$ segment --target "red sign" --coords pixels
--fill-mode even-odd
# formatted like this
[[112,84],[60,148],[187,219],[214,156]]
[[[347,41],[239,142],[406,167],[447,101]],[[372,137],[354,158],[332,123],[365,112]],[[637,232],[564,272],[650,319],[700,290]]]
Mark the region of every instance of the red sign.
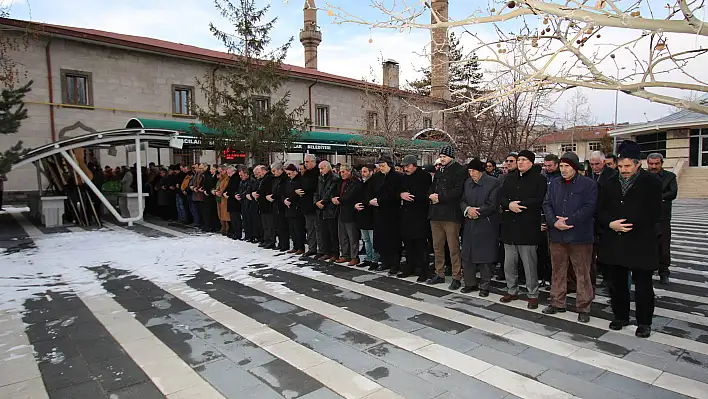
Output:
[[246,154],[235,150],[230,148],[223,150],[222,157],[222,159],[232,161],[230,160],[235,160],[238,158],[245,158]]

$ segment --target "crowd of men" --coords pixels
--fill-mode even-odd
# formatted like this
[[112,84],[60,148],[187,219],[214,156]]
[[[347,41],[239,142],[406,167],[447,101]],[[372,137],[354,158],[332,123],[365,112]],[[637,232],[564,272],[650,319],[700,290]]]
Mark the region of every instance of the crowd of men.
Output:
[[[575,290],[578,321],[588,323],[598,275],[609,289],[614,317],[609,328],[618,330],[629,324],[631,282],[635,285],[637,337],[649,337],[654,309],[653,274],[658,270],[662,283],[668,283],[671,201],[677,197],[676,175],[662,169],[663,158],[658,152],[647,156],[648,171],[642,168],[639,146],[630,140],[622,143],[616,156],[592,152],[587,172],[574,152],[544,157],[543,166],[535,164],[535,154],[527,150],[508,154],[500,173],[495,163],[474,158],[465,167],[456,161],[453,147],[443,148],[435,165],[420,166],[415,155],[406,155],[398,166],[386,155],[373,164],[356,169],[347,164],[334,166],[307,153],[302,164],[278,162],[254,167],[200,164],[191,168],[178,165],[158,171],[145,179],[151,194],[148,210],[166,219],[177,220],[239,240],[257,243],[260,247],[336,263],[382,271],[403,278],[416,275],[419,281],[432,285],[444,283],[446,274],[453,276],[449,288],[488,297],[495,270],[498,279],[506,281],[507,289],[500,302],[507,303],[520,299],[520,286],[525,284],[527,308],[538,309],[539,287],[550,282],[550,304],[542,311],[548,315],[567,311],[566,292]],[[434,267],[430,267],[430,252],[434,253]]]

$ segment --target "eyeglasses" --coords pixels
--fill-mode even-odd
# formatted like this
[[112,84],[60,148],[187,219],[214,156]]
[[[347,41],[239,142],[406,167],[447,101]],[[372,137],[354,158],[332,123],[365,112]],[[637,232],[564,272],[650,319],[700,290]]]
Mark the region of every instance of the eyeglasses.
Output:
[[516,160],[512,159],[509,159],[504,161],[507,163],[512,163]]

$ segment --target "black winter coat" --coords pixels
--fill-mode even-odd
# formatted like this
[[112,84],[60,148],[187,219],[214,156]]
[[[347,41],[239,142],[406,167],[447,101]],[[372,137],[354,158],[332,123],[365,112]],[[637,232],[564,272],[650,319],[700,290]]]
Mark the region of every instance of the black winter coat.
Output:
[[373,197],[378,200],[378,207],[374,207],[374,246],[375,250],[381,253],[391,253],[398,250],[401,244],[399,223],[400,211],[401,174],[391,170],[388,174],[383,175],[374,182],[373,191]]
[[302,189],[302,185],[303,177],[298,174],[294,179],[287,179],[285,186],[285,198],[289,199],[291,203],[290,208],[286,207],[286,217],[291,218],[296,218],[304,216],[302,208],[303,208],[303,197],[299,196],[295,191],[298,189]]
[[269,171],[262,178],[257,180],[258,183],[256,191],[259,195],[257,200],[260,214],[270,214],[274,213],[274,208],[273,203],[267,200],[266,196],[273,193],[273,183],[274,177]]
[[306,214],[314,214],[318,208],[314,204],[314,196],[318,187],[319,175],[319,171],[316,167],[310,170],[306,170],[302,176],[301,187],[306,192],[302,197],[302,211]]
[[327,175],[319,177],[318,185],[313,200],[313,204],[321,200],[324,205],[323,209],[316,207],[317,211],[317,215],[319,219],[335,219],[337,210],[336,207],[330,200],[337,195],[337,189],[339,185],[339,177],[331,171]]
[[429,203],[428,192],[432,183],[430,175],[419,167],[412,175],[403,175],[401,181],[401,193],[407,192],[413,195],[414,199],[412,202],[401,200],[401,213],[400,217],[401,239],[426,239],[431,236],[430,227],[430,223],[428,219]]
[[374,187],[377,180],[383,180],[384,175],[380,173],[376,173],[367,180],[362,182],[361,197],[361,203],[364,207],[364,209],[360,211],[356,211],[355,220],[358,229],[363,230],[374,230],[374,218],[373,207],[368,203],[374,196]]
[[236,174],[233,174],[230,178],[226,188],[224,192],[228,195],[227,204],[227,212],[241,212],[241,206],[240,201],[236,200],[236,196],[239,192],[240,180]]
[[[608,265],[616,265],[650,271],[659,269],[659,257],[657,241],[657,225],[661,219],[662,193],[662,182],[645,170],[639,170],[639,175],[627,194],[623,196],[621,190],[621,185],[618,176],[601,187],[600,202],[598,206],[598,220],[604,230],[598,256],[598,261]],[[609,223],[621,219],[626,219],[626,223],[633,224],[631,232],[619,233],[609,228]]]
[[462,195],[464,187],[464,183],[468,175],[467,169],[458,163],[453,161],[452,163],[436,172],[429,190],[428,195],[437,193],[439,201],[437,204],[431,204],[429,208],[429,219],[432,221],[446,221],[461,222],[463,217],[459,205],[460,199]]
[[677,198],[678,188],[676,177],[674,173],[662,169],[656,176],[661,180],[662,184],[662,219],[665,223],[671,220],[672,206],[672,201]]
[[[546,179],[540,172],[540,167],[534,166],[525,173],[509,173],[506,177],[499,192],[499,201],[503,211],[502,216],[501,241],[506,244],[523,245],[538,245],[542,236],[540,231],[542,220],[542,205],[547,189]],[[528,207],[518,214],[509,210],[509,204],[513,201],[520,201],[520,205]]]
[[[239,194],[241,198],[241,205],[242,213],[246,213],[254,202],[248,200],[246,196],[254,191],[254,187],[256,183],[255,179],[249,176],[246,180],[236,179],[235,180],[239,181]],[[233,175],[231,180],[234,180]]]
[[496,263],[498,259],[498,246],[499,228],[501,216],[498,211],[498,194],[501,184],[497,178],[484,174],[476,184],[473,179],[468,178],[464,184],[465,189],[460,202],[460,209],[464,212],[468,207],[479,208],[480,216],[476,219],[465,218],[463,233],[463,239],[461,251],[461,258],[464,264],[475,263]]
[[284,172],[279,176],[273,176],[272,195],[274,201],[271,203],[273,208],[274,212],[285,217],[286,210],[287,208],[283,202],[284,199],[287,198],[286,193],[286,184],[289,179],[286,173]]
[[[339,197],[340,205],[337,206],[337,214],[340,222],[351,223],[355,222],[356,209],[353,207],[362,200],[362,182],[357,178],[353,176],[347,180],[339,179],[336,189],[335,197]],[[342,186],[347,182],[343,189],[342,191]]]

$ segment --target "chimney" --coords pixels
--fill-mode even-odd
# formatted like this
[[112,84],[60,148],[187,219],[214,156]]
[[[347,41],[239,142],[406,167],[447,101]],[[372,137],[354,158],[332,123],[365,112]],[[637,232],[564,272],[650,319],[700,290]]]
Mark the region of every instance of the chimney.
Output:
[[395,60],[389,59],[384,61],[382,65],[383,69],[383,86],[399,89],[399,64]]
[[[450,100],[449,81],[449,46],[447,32],[447,28],[433,28],[431,31],[431,97],[446,100]],[[436,24],[438,19],[442,22],[448,22],[448,0],[432,0],[431,9],[431,23]]]
[[322,40],[322,34],[317,25],[317,10],[315,4],[315,0],[305,0],[304,11],[304,26],[300,33],[300,41],[304,47],[305,67],[308,68],[317,70],[317,49]]

